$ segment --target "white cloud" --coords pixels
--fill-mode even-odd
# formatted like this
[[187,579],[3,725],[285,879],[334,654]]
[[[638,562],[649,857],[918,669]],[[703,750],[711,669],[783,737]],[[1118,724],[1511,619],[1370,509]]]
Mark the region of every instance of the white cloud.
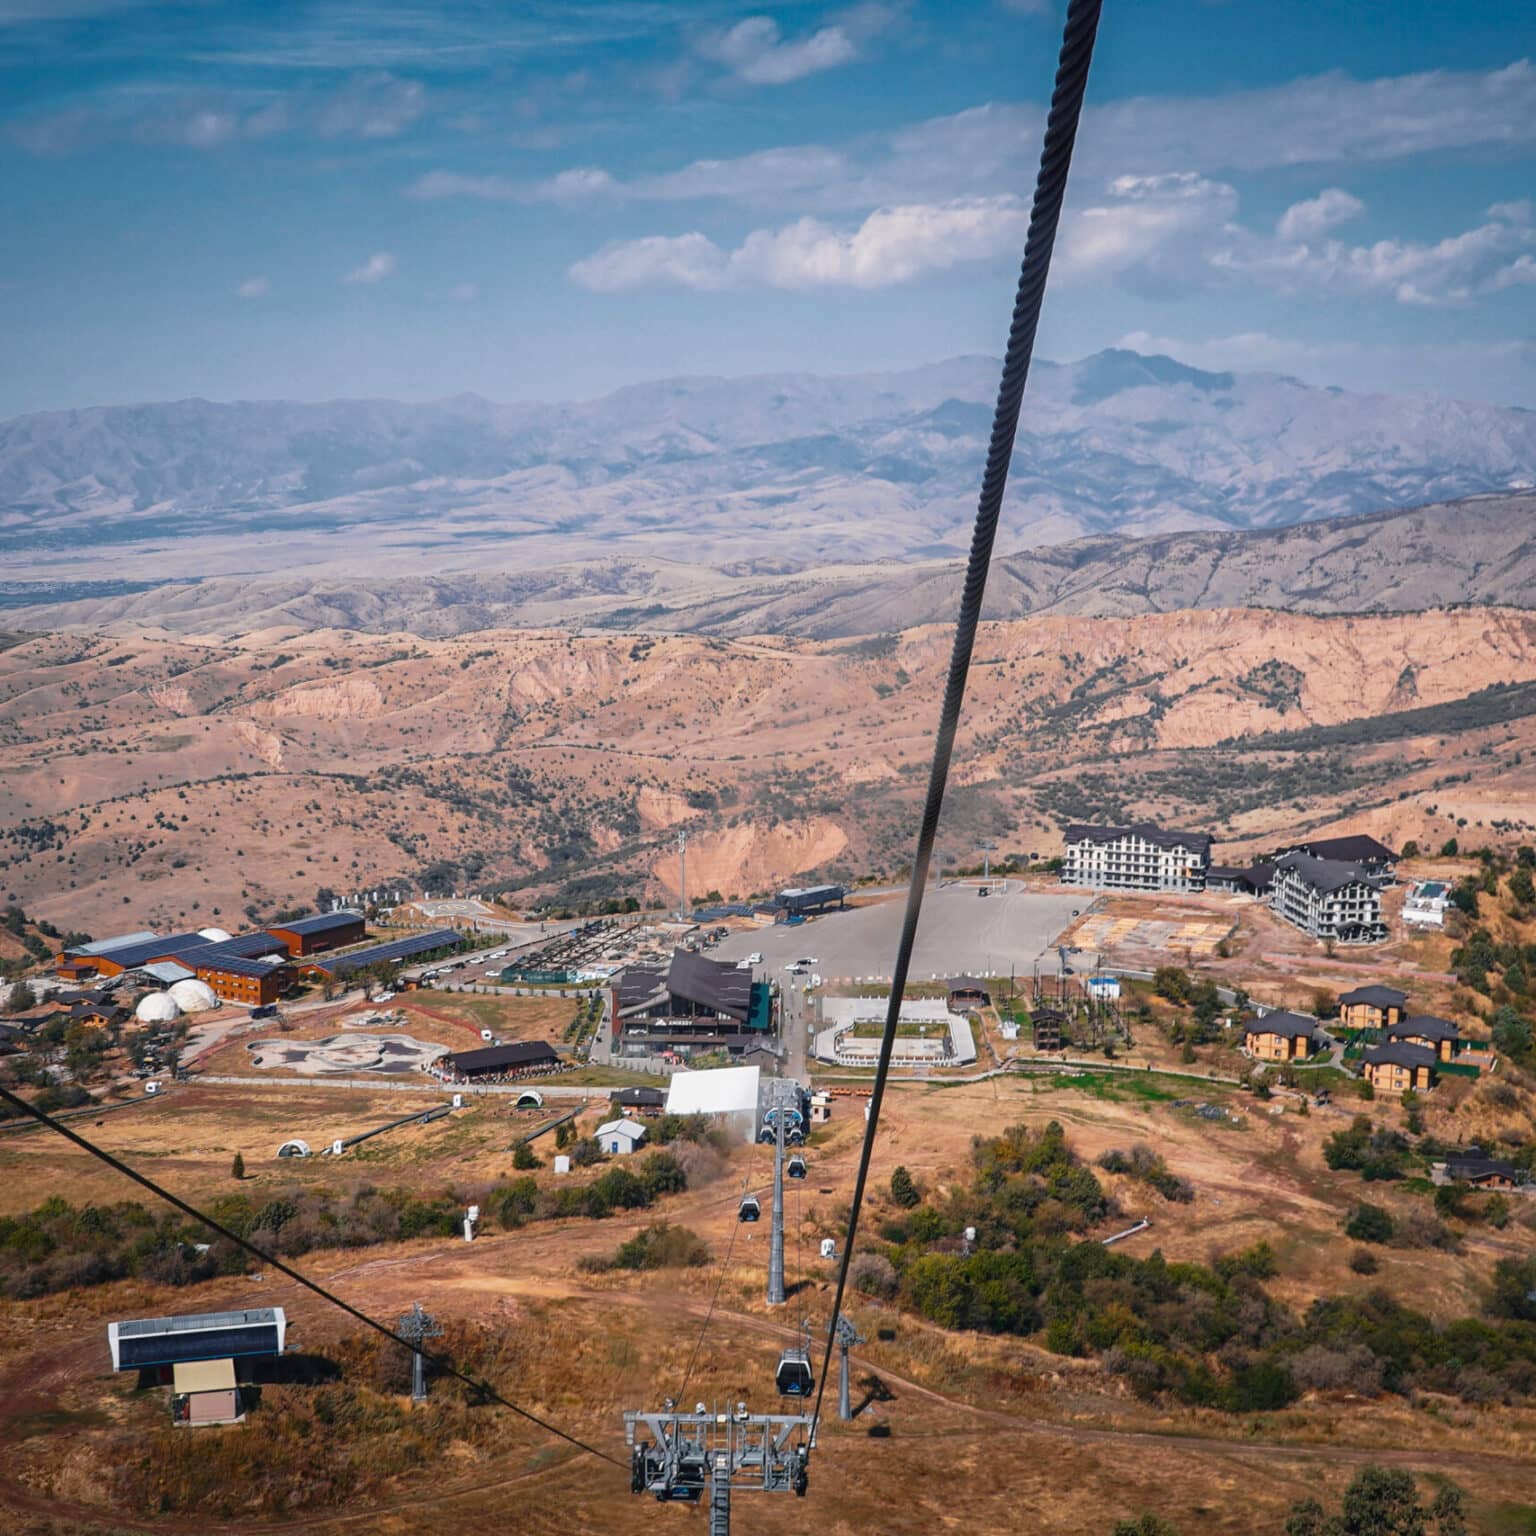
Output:
[[471,282],[460,282],[455,284],[450,288],[448,296],[452,301],[460,303],[471,303],[477,300],[480,292],[478,286]]
[[364,264],[346,274],[343,279],[343,283],[352,285],[365,284],[374,284],[381,281],[393,273],[396,268],[396,260],[393,254],[387,251],[373,253]]
[[372,139],[397,137],[426,110],[426,90],[420,83],[380,71],[356,75],[330,97],[318,111],[315,127],[322,137]]
[[849,62],[858,55],[856,45],[843,26],[826,26],[798,41],[785,41],[777,21],[768,16],[749,17],[727,30],[706,34],[695,46],[700,55],[731,70],[737,77],[749,83],[773,85],[786,84]]
[[423,174],[406,189],[409,196],[427,200],[466,197],[490,201],[507,201],[525,196],[525,189],[510,179],[494,175],[476,176],[438,170]]
[[1212,257],[1212,267],[1256,280],[1289,294],[1326,290],[1388,298],[1409,306],[1451,306],[1523,281],[1522,266],[1536,247],[1536,229],[1496,219],[1432,243],[1385,239],[1362,245],[1349,245],[1337,240],[1293,243],[1238,229]]
[[[1230,171],[1385,161],[1482,145],[1511,149],[1536,144],[1536,70],[1525,60],[1495,71],[1430,72],[1361,82],[1339,73],[1217,96],[1139,98],[1085,109],[1073,180],[1162,175],[1175,168],[1211,177]],[[793,199],[794,211],[843,215],[883,205],[1022,191],[1033,184],[1044,120],[1044,108],[1032,103],[991,103],[950,115],[920,121],[840,147],[812,144],[782,146],[719,162],[701,161],[626,184],[627,195],[662,197],[720,196],[751,205]],[[766,174],[777,160],[802,172],[786,183]],[[697,169],[717,167],[707,179]]]
[[258,275],[250,278],[240,283],[237,288],[237,296],[243,299],[254,299],[266,297],[270,290],[270,279],[264,275]]
[[409,196],[428,200],[461,197],[492,201],[551,202],[568,206],[629,201],[685,201],[714,199],[773,205],[803,189],[816,189],[848,166],[842,153],[816,146],[771,149],[724,160],[697,160],[675,171],[623,181],[598,167],[575,167],[539,182],[523,183],[501,175],[469,175],[442,170],[426,172],[406,189]]
[[1285,210],[1277,224],[1276,231],[1282,240],[1305,241],[1314,239],[1340,223],[1350,220],[1363,212],[1366,204],[1340,188],[1328,188],[1313,198],[1295,203]]
[[1520,225],[1531,224],[1536,217],[1536,205],[1531,198],[1496,203],[1488,208],[1487,215],[1490,219]]
[[837,228],[808,217],[779,228],[753,230],[738,247],[727,252],[698,231],[679,237],[654,237],[610,244],[572,267],[569,275],[581,285],[601,292],[669,285],[707,291],[749,286],[796,289],[832,286],[872,289],[902,284],[930,272],[1021,250],[1029,212],[1017,198],[961,199],[938,205],[906,205],[877,210],[853,230]]
[[1106,199],[1078,209],[1065,218],[1059,240],[1056,270],[1065,282],[1120,280],[1135,291],[1160,295],[1187,290],[1209,280],[1203,273],[1209,241],[1226,227],[1237,211],[1238,196],[1232,187],[1190,172],[1158,176],[1117,178],[1108,186]]

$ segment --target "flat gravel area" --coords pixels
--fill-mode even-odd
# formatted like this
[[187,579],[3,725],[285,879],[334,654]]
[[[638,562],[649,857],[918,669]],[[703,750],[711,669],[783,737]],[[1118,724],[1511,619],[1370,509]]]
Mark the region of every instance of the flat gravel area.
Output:
[[[911,974],[914,981],[963,973],[997,976],[1030,974],[1037,959],[1050,955],[1055,938],[1092,899],[1092,892],[1046,893],[1019,891],[981,897],[973,886],[952,885],[925,895]],[[764,956],[757,973],[781,976],[785,967],[800,957],[816,957],[815,972],[824,978],[888,977],[893,967],[906,898],[897,897],[871,905],[830,913],[797,926],[778,925],[731,935],[708,953],[714,958],[739,960],[756,951]]]

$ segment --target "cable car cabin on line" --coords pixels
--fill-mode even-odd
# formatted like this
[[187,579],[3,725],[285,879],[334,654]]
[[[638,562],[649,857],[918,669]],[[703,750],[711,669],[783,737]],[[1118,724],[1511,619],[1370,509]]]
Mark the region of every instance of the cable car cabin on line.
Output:
[[738,1221],[743,1222],[759,1222],[761,1213],[760,1203],[755,1195],[747,1195],[741,1202],[738,1213]]
[[799,1347],[784,1350],[777,1367],[776,1382],[778,1393],[782,1396],[808,1398],[811,1394],[815,1384],[807,1350]]
[[786,1174],[790,1179],[804,1180],[807,1176],[807,1166],[804,1158],[797,1154],[790,1157],[786,1164]]

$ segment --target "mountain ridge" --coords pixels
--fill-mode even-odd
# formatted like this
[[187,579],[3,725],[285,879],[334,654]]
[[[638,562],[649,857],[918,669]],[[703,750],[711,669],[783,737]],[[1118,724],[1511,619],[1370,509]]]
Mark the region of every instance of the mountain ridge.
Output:
[[[769,555],[805,567],[964,553],[995,395],[997,362],[974,354],[893,373],[681,378],[627,386],[592,402],[500,404],[471,395],[417,405],[385,400],[141,404],[41,413],[0,423],[0,546],[17,575],[46,576],[66,551],[78,572],[133,578],[241,573],[252,577],[304,567],[319,575],[373,575],[392,559],[428,573],[570,563],[598,544],[618,554],[721,566]],[[1044,547],[1104,533],[1140,537],[1198,529],[1271,527],[1515,489],[1536,484],[1536,413],[1496,405],[1318,389],[1277,373],[1209,373],[1160,356],[1112,350],[1073,363],[1037,365],[1021,422],[1005,519],[1017,540]]]
[[[490,628],[577,627],[741,636],[774,633],[829,639],[897,631],[953,618],[964,568],[956,558],[799,569],[767,556],[724,568],[618,555],[526,570],[381,577],[214,579],[22,605],[12,584],[8,622],[24,629],[143,630],[230,637],[269,631],[308,632],[319,628],[443,638]],[[1478,498],[1270,529],[1198,531],[1129,539],[1105,535],[1002,555],[995,559],[983,616],[991,621],[1050,614],[1108,617],[1212,608],[1272,609],[1316,615],[1413,612],[1460,606],[1536,607],[1536,493]]]

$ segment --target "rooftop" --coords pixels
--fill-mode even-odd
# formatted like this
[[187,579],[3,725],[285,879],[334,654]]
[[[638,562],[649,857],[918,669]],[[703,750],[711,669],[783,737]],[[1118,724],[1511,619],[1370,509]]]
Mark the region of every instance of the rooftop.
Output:
[[1409,1067],[1434,1066],[1438,1059],[1435,1052],[1428,1047],[1397,1041],[1387,1043],[1367,1050],[1364,1054],[1366,1064],[1388,1064]]
[[1398,854],[1375,838],[1364,834],[1354,834],[1296,842],[1295,848],[1319,858],[1350,862],[1381,862],[1396,863]]
[[275,922],[269,925],[269,931],[306,935],[328,932],[362,923],[365,914],[349,909],[317,914],[285,922]]
[[1276,865],[1277,871],[1294,871],[1304,882],[1315,890],[1330,893],[1352,885],[1363,884],[1378,889],[1380,882],[1379,877],[1358,864],[1316,857],[1302,852],[1292,852],[1279,859]]
[[547,1041],[520,1042],[453,1053],[442,1059],[452,1070],[467,1071],[494,1070],[504,1067],[520,1066],[535,1062],[558,1059],[556,1051]]
[[1287,1038],[1311,1038],[1317,1031],[1317,1022],[1312,1017],[1282,1011],[1268,1014],[1250,1023],[1245,1029],[1245,1036],[1272,1034]]
[[1385,1030],[1388,1039],[1404,1038],[1415,1036],[1436,1041],[1461,1039],[1461,1031],[1455,1023],[1438,1017],[1425,1015],[1407,1018]]
[[1166,830],[1149,823],[1138,823],[1125,826],[1111,826],[1091,824],[1074,824],[1066,828],[1064,838],[1067,845],[1076,842],[1110,843],[1128,836],[1136,836],[1154,846],[1169,850],[1183,848],[1209,855],[1212,839],[1209,834]]
[[1391,987],[1377,984],[1367,984],[1339,995],[1341,1004],[1383,1007],[1403,1007],[1407,1002],[1407,994]]

